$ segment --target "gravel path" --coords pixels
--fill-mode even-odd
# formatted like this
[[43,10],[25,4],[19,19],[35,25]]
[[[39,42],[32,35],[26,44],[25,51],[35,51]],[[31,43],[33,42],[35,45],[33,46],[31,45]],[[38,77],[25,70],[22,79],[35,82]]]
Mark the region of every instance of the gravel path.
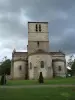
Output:
[[33,88],[46,87],[53,87],[51,88],[60,87],[75,87],[75,85],[60,85],[56,84],[58,85],[26,85],[14,86],[0,86],[0,88]]

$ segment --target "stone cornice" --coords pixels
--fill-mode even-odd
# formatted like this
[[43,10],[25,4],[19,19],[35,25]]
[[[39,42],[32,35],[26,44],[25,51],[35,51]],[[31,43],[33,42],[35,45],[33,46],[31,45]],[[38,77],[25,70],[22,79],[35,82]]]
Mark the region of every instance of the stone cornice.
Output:
[[52,62],[57,62],[58,61],[65,62],[65,60],[59,59],[53,59]]

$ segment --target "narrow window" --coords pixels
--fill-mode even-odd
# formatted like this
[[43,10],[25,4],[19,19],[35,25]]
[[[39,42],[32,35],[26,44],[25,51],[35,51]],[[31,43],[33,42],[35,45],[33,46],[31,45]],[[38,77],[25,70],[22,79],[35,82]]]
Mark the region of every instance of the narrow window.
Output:
[[41,25],[39,25],[39,30],[41,33]]
[[44,68],[44,61],[41,61],[41,68]]
[[30,69],[32,69],[32,63],[30,61]]
[[61,71],[61,66],[58,66],[58,70]]
[[38,31],[38,25],[36,23],[36,31]]
[[19,69],[20,70],[22,70],[22,66],[20,64]]
[[38,40],[37,45],[39,48],[39,42]]

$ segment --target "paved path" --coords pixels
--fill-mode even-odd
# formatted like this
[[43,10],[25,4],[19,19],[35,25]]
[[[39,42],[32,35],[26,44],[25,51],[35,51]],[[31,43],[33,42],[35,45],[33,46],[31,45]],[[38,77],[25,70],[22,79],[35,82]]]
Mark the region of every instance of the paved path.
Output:
[[14,86],[0,86],[0,88],[33,88],[46,87],[53,87],[51,88],[60,87],[75,87],[75,85],[66,85],[62,84],[64,85],[60,85],[56,84],[58,85],[26,85]]

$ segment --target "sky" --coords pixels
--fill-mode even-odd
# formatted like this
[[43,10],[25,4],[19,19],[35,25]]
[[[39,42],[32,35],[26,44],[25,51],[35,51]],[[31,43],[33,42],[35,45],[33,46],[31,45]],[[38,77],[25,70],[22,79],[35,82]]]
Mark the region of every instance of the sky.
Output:
[[50,51],[57,51],[61,50],[62,51],[66,54],[67,57],[67,59],[70,54],[75,54],[75,41],[74,43],[75,37],[75,0],[0,0],[0,61],[4,56],[8,56],[6,57],[11,58],[13,49],[15,48],[18,51],[26,51],[28,42],[27,43],[28,37],[27,38],[28,34],[27,35],[28,30],[27,29],[28,21],[47,21],[49,24],[49,28],[48,26],[49,31],[50,49]]

